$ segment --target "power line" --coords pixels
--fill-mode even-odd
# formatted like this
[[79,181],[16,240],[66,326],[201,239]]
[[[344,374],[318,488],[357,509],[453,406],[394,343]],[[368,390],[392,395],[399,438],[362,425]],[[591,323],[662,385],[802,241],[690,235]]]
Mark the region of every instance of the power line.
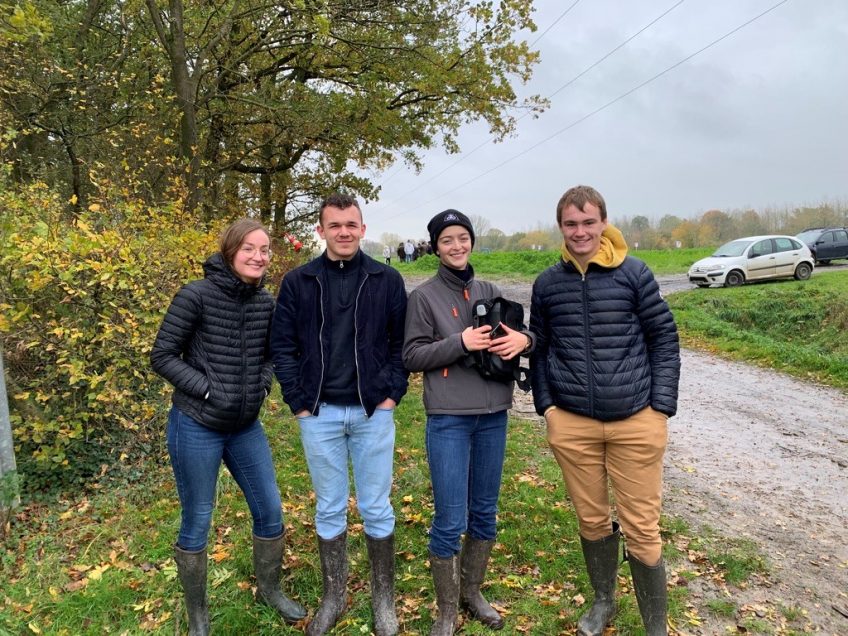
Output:
[[[684,2],[686,0],[679,0],[636,32],[565,83],[546,97],[550,99],[575,82],[645,31],[655,24]],[[404,199],[414,192],[418,190],[452,169],[457,165],[493,141],[487,139],[465,153],[449,165],[405,193],[400,199]],[[540,34],[530,46],[531,48],[580,1],[576,1]],[[400,168],[399,168],[380,184],[386,184],[389,179],[397,174]],[[516,121],[520,121],[530,113],[524,113]]]
[[563,18],[582,0],[575,0],[564,12],[541,33],[539,34],[529,46],[531,48],[540,40]]
[[[738,26],[691,54],[668,67],[646,80],[576,120],[528,148],[487,170],[432,199],[419,204],[413,210],[427,205],[472,183],[508,164],[569,130],[627,97],[722,41],[776,9],[790,0],[782,0],[769,8]],[[403,212],[386,217],[388,219],[397,217],[410,211],[405,209]]]
[[[442,170],[408,191],[400,198],[404,198],[423,187],[443,174],[447,172],[460,163],[491,142],[490,140],[486,140],[469,151],[462,154],[458,159]],[[540,40],[576,6],[582,0],[576,0],[546,28],[543,32],[539,34],[529,46],[530,49]],[[388,178],[384,179],[380,185],[384,185],[400,171],[401,165]],[[516,122],[526,117],[528,113],[525,113],[516,120]]]

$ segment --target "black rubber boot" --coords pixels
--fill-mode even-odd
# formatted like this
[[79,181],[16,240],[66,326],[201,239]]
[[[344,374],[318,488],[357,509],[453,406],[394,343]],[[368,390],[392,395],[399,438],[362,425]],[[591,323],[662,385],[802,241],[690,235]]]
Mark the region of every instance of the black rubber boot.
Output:
[[321,563],[323,586],[322,600],[319,608],[306,630],[307,636],[319,636],[332,629],[345,610],[347,603],[347,595],[346,588],[348,575],[347,536],[345,531],[333,539],[325,540],[318,537],[319,554]]
[[647,566],[631,555],[629,560],[635,591],[640,612],[646,632],[646,636],[667,636],[667,580],[663,560],[653,567]]
[[208,603],[206,594],[207,576],[207,553],[206,548],[192,553],[175,546],[175,559],[180,580],[183,588],[188,619],[189,636],[208,636],[210,630],[208,614]]
[[488,627],[494,630],[501,630],[504,625],[504,620],[482,595],[480,589],[486,573],[491,550],[495,542],[494,540],[480,540],[466,535],[461,555],[461,604],[471,617],[475,618]]
[[284,533],[278,537],[270,539],[253,536],[253,561],[257,584],[258,600],[274,608],[286,623],[295,623],[306,617],[307,613],[304,607],[289,598],[281,591],[280,586],[284,548]]
[[460,571],[458,555],[443,559],[430,553],[431,574],[433,578],[437,601],[438,614],[430,632],[430,636],[452,636],[456,628],[458,613],[458,604],[460,592]]
[[395,636],[398,632],[398,622],[396,617],[394,588],[395,568],[394,533],[382,539],[372,538],[366,534],[366,542],[371,570],[371,601],[374,624],[374,632],[376,636]]
[[620,530],[618,523],[612,522],[613,533],[601,539],[593,541],[586,540],[581,535],[581,544],[589,578],[594,591],[594,600],[592,606],[581,617],[578,622],[578,636],[601,636],[605,628],[612,620],[616,611],[615,590],[619,559]]

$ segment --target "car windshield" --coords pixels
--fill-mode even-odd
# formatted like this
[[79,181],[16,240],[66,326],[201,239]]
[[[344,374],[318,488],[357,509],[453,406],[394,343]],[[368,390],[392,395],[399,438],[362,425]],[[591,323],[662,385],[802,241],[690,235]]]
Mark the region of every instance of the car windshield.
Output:
[[712,255],[714,257],[734,257],[742,255],[743,251],[754,241],[748,240],[736,240],[727,243],[718,248]]
[[822,230],[811,230],[805,231],[797,235],[797,238],[803,242],[807,243],[818,238],[818,237],[822,232]]

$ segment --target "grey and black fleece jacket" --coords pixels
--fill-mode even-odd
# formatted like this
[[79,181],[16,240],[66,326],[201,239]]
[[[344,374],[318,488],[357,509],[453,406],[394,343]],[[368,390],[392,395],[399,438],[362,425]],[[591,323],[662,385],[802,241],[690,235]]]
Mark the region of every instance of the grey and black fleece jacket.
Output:
[[[462,345],[461,332],[473,324],[472,306],[478,300],[500,296],[500,290],[493,284],[472,278],[466,283],[441,264],[437,274],[411,292],[407,309],[403,360],[408,371],[424,371],[424,405],[427,414],[474,415],[493,413],[512,407],[513,384],[485,379],[466,361],[468,354]],[[533,335],[525,332],[533,340]]]

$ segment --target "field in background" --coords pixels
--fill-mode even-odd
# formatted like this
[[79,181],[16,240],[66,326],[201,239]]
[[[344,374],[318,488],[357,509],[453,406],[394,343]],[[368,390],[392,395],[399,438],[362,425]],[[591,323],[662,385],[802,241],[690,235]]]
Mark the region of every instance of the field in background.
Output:
[[[557,262],[561,256],[557,251],[522,251],[520,252],[473,252],[470,261],[477,276],[490,278],[531,280],[544,270]],[[694,262],[711,254],[715,248],[686,248],[671,250],[631,250],[629,254],[644,261],[656,275],[664,275],[685,273]],[[436,271],[438,264],[437,256],[427,255],[410,264],[393,262],[401,272],[425,275]]]

